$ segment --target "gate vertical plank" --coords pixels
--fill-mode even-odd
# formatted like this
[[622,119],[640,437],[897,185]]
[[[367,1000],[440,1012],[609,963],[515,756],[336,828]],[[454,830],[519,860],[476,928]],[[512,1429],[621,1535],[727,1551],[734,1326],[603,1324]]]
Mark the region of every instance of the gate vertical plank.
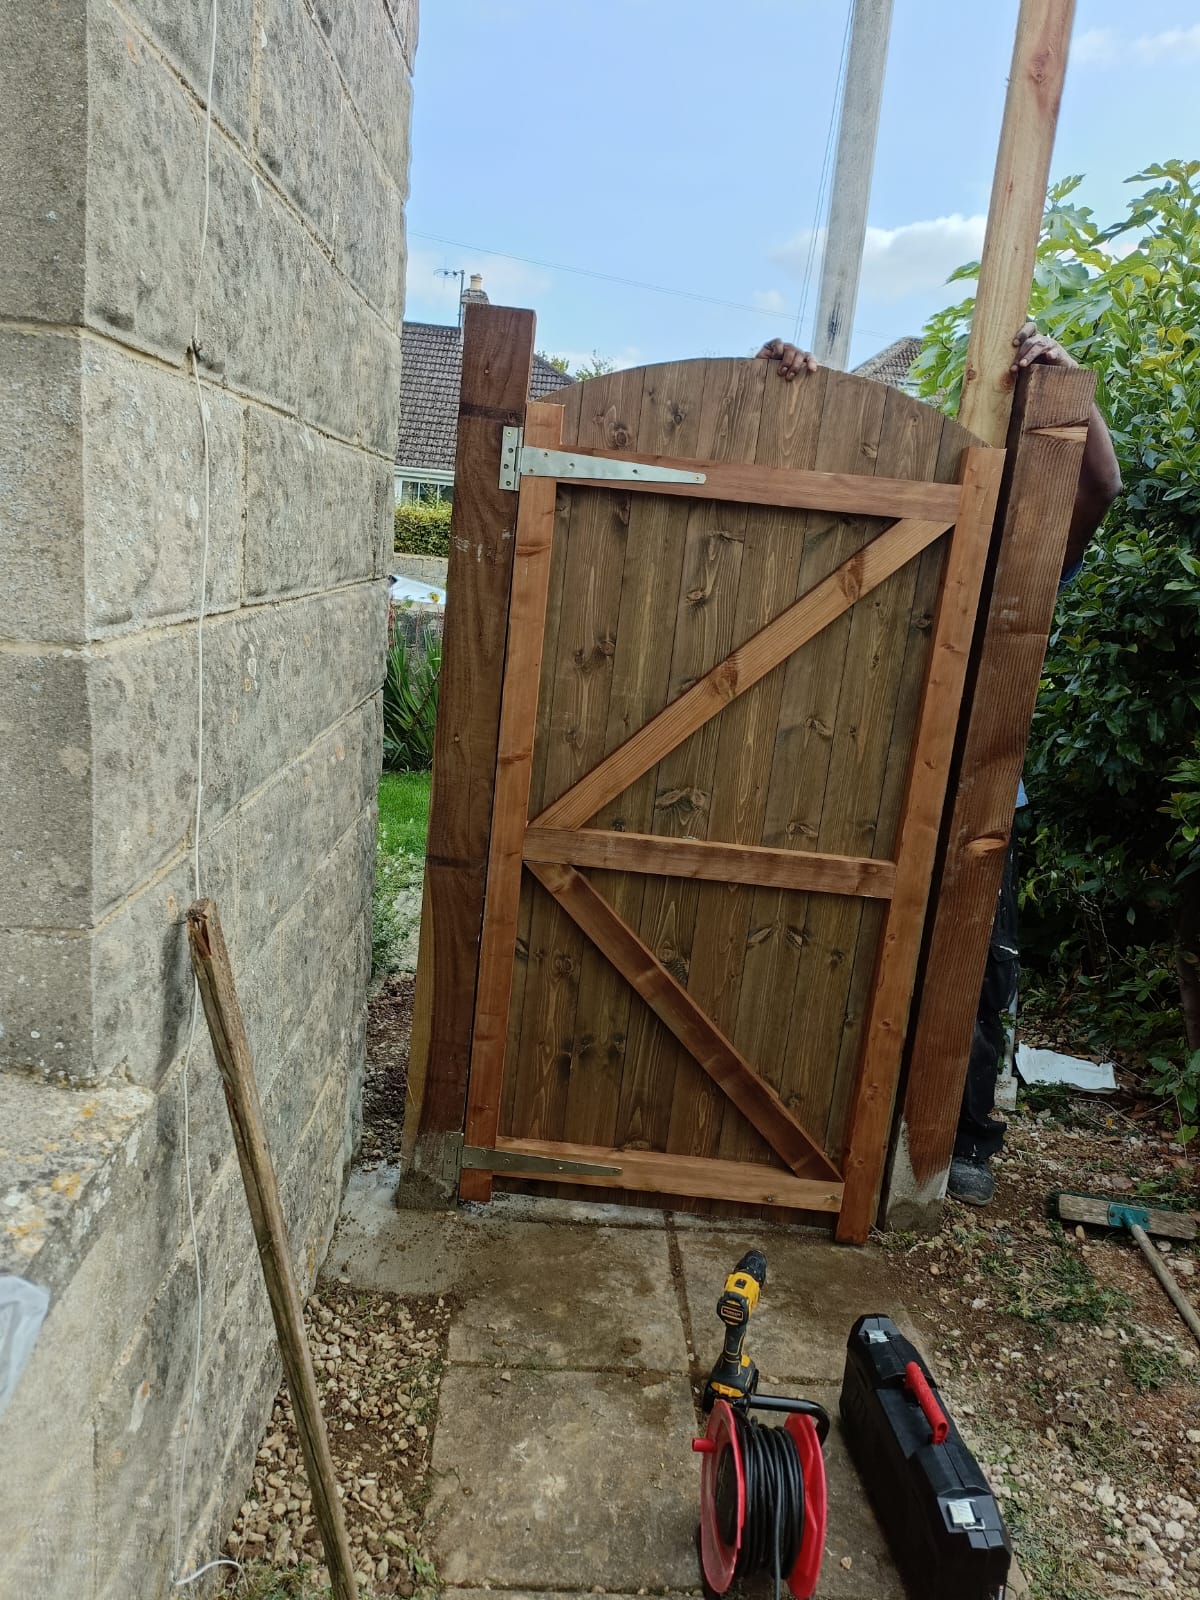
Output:
[[962,506],[944,569],[928,672],[898,840],[896,886],[884,925],[845,1152],[843,1204],[836,1237],[843,1242],[864,1243],[874,1217],[893,1109],[915,973],[963,687],[1004,459],[1003,451],[974,448],[966,453]]
[[[552,479],[526,478],[520,487],[498,747],[492,824],[474,1020],[465,1139],[470,1145],[494,1147],[497,1136],[521,885],[524,832],[526,827],[555,518],[556,484]],[[526,412],[525,443],[537,447],[555,449],[561,440],[562,408],[542,403],[530,403]],[[488,1201],[491,1196],[491,1173],[471,1169],[462,1173],[458,1191],[463,1200]]]
[[[741,506],[702,502],[693,506],[687,522],[683,563],[673,622],[670,678],[664,705],[674,702],[738,642],[734,634],[746,525],[751,512]],[[618,1140],[660,1150],[667,1145],[671,1108],[671,1086],[687,1054],[650,1011],[639,1007],[632,1014],[617,1133]],[[702,388],[697,453],[708,459],[751,459],[756,444],[769,363],[748,363],[710,362]],[[673,837],[704,837],[717,747],[717,730],[710,724],[660,761],[650,772],[655,799],[651,831]],[[639,935],[677,980],[687,984],[698,886],[692,882],[663,879],[646,884]]]
[[[827,785],[831,742],[852,614],[846,613],[787,661],[782,677],[780,718],[769,753],[762,842],[778,848],[815,848]],[[743,965],[733,1039],[737,1046],[779,1080],[787,1048],[788,1022],[804,950],[802,915],[809,902],[804,896],[758,891],[751,901],[740,957]],[[851,471],[870,478],[876,473],[889,391],[882,386],[839,379],[820,415],[813,466],[818,471]],[[832,572],[881,528],[877,520],[811,515],[796,590],[803,593]],[[725,1114],[717,1143],[703,1153],[736,1150],[749,1159],[753,1153],[753,1137],[738,1117]]]
[[[568,484],[560,489],[564,502],[562,590],[554,637],[555,661],[548,665],[547,700],[539,720],[544,757],[538,773],[545,796],[556,797],[602,757],[611,691],[632,495],[620,489],[579,488]],[[580,931],[550,897],[535,889],[531,909],[521,1035],[512,1064],[513,1104],[521,1104],[520,1127],[531,1138],[562,1139],[570,1084],[578,1060],[578,992],[587,953]],[[642,405],[645,373],[639,369],[610,374],[588,387],[580,407],[577,442],[617,450],[633,446]]]
[[[526,873],[522,880],[510,1009],[509,1038],[501,1108],[501,1130],[510,1129],[519,1076],[516,1066],[521,1035],[524,991],[529,972],[529,950],[535,899],[541,897],[534,880]],[[558,631],[566,569],[572,502],[570,491],[560,483],[556,499],[555,522],[538,704],[542,711],[552,703]],[[577,439],[583,387],[577,383],[555,393],[555,402],[563,407],[563,439],[569,442]],[[530,802],[531,814],[542,808],[549,742],[544,736],[535,738],[532,768]]]
[[[896,714],[903,684],[908,634],[921,564],[913,560],[851,613],[829,753],[829,769],[816,840],[809,840],[818,850],[864,854],[880,853],[876,835],[894,832],[899,808],[883,806],[888,768],[905,763],[915,724],[915,707],[908,725],[898,728]],[[829,1112],[839,1094],[839,1064],[846,1035],[860,1036],[864,1016],[852,1006],[859,993],[860,964],[873,969],[882,918],[860,900],[789,896],[789,924],[803,917],[795,997],[781,1060],[789,1072],[776,1087],[795,1096],[796,1111],[812,1126],[830,1128]],[[895,389],[888,394],[875,469],[877,476],[934,478],[945,419],[930,407],[915,411]],[[909,662],[909,673],[923,681],[922,662]],[[937,555],[937,571],[943,565],[947,539],[941,539]],[[832,1149],[841,1149],[841,1125],[835,1125]],[[809,1066],[801,1079],[795,1069],[803,1062]]]
[[[788,670],[785,663],[722,712],[718,722],[718,754],[706,831],[708,838],[758,844],[763,836],[769,786],[744,752],[769,747],[774,741]],[[829,521],[824,514],[764,508],[747,523],[734,637],[744,641],[772,620],[810,586],[805,576],[810,531]],[[698,891],[690,982],[722,1030],[733,1040],[747,957],[746,934],[757,891],[731,884],[718,889],[704,885]],[[815,469],[829,374],[825,369],[785,383],[772,369],[766,386],[755,452],[757,466]],[[744,1135],[741,1146],[749,1158],[772,1159],[758,1132],[726,1107],[711,1080],[699,1076],[689,1061],[680,1059],[673,1084],[668,1150],[689,1148],[715,1155],[726,1123],[736,1123]]]
[[977,628],[971,685],[965,698],[951,809],[914,1011],[907,1085],[889,1182],[888,1215],[897,1225],[928,1224],[930,1209],[939,1207],[951,1158],[982,977],[1022,763],[1057,593],[1095,379],[1086,371],[1033,367],[1018,386],[993,552],[994,568]]
[[523,424],[532,366],[536,320],[531,311],[477,304],[466,307],[445,629],[434,759],[417,988],[428,1004],[414,1020],[405,1135],[406,1187],[415,1181],[444,1203],[452,1200],[457,1186],[456,1143],[463,1127],[500,711],[500,681],[507,630],[516,496],[499,488],[502,429]]
[[[672,638],[660,619],[678,594],[689,509],[685,503],[662,495],[631,495],[603,754],[608,756],[663,704],[669,682]],[[633,1000],[629,985],[598,950],[587,943],[583,953],[576,1003],[576,1050],[567,1096],[565,1123],[572,1141],[609,1146],[614,1142]],[[688,395],[689,362],[656,366],[647,375],[633,445],[637,453],[693,457],[698,448],[700,408]],[[645,775],[597,813],[593,826],[639,833],[650,828],[654,807],[653,773]],[[641,914],[647,879],[639,873],[613,871],[593,873],[590,881],[623,920],[636,927]],[[573,1196],[577,1191],[563,1187],[559,1193]]]
[[[916,731],[947,543],[941,540],[921,556],[908,632],[899,666],[901,681],[879,809],[880,823],[876,838],[876,854],[893,858],[909,770],[912,743]],[[861,1043],[862,1024],[874,980],[875,956],[882,935],[885,907],[864,904],[847,1010],[833,1090],[827,1112],[826,1149],[842,1149]],[[935,475],[939,481],[961,483],[965,435],[944,417]]]

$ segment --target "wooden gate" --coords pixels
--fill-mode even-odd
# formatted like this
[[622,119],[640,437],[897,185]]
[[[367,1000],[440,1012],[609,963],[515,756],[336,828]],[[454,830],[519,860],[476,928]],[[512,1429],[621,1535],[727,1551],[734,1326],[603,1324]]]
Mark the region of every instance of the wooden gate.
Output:
[[[567,452],[547,476],[521,476],[499,746],[471,1058],[461,1196],[486,1200],[496,1170],[610,1189],[839,1214],[839,1237],[860,1241],[874,1218],[958,710],[1003,455],[899,390],[826,371],[785,383],[767,361],[701,360],[615,373],[561,391],[562,405],[529,405],[523,446]],[[589,454],[639,464],[650,473],[604,486],[586,478]],[[703,475],[703,483],[655,482],[652,470],[665,465]]]

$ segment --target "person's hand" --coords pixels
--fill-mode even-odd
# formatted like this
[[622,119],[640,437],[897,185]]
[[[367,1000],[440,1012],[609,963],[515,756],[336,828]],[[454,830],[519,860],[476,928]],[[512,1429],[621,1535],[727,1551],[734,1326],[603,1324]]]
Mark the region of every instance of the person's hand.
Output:
[[1011,370],[1015,373],[1035,364],[1042,364],[1066,368],[1075,368],[1079,363],[1056,341],[1049,336],[1039,332],[1035,323],[1029,320],[1019,331],[1012,341],[1017,351]]
[[815,357],[810,353],[780,339],[775,339],[764,344],[757,354],[757,358],[780,361],[780,375],[789,382],[802,373],[816,373],[818,366]]

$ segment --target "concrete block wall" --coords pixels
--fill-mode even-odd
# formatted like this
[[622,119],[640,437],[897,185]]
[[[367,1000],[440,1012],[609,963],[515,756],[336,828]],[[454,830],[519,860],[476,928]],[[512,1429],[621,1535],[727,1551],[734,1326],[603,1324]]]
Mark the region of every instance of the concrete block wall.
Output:
[[[204,630],[202,888],[217,900],[232,953],[300,1274],[310,1284],[328,1243],[357,1132],[364,1051],[387,564],[390,559],[415,0],[218,0],[207,246],[195,283],[205,197],[205,111],[211,16],[209,0],[9,0],[0,10],[0,741],[0,1273],[28,1277],[51,1293],[50,1312],[0,1428],[0,1597],[108,1600],[167,1595],[176,1572],[176,1498],[195,1356],[197,1295],[185,1183],[184,1094],[204,1305],[199,1384],[183,1489],[180,1570],[213,1557],[244,1491],[279,1369],[217,1073],[202,1020],[184,1081],[192,983],[182,920],[192,896],[204,480],[200,397],[209,433],[210,517]],[[200,398],[189,353],[197,329]]]

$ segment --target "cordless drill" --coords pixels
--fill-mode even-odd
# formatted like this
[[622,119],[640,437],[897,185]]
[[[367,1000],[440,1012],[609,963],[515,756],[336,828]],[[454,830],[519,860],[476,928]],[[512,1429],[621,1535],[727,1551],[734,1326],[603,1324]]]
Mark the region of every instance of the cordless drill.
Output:
[[743,1256],[727,1279],[717,1306],[717,1314],[726,1329],[722,1352],[705,1385],[702,1401],[703,1409],[708,1412],[718,1398],[734,1404],[747,1402],[756,1390],[759,1376],[757,1367],[744,1350],[746,1331],[766,1279],[767,1266],[764,1254],[752,1249]]

